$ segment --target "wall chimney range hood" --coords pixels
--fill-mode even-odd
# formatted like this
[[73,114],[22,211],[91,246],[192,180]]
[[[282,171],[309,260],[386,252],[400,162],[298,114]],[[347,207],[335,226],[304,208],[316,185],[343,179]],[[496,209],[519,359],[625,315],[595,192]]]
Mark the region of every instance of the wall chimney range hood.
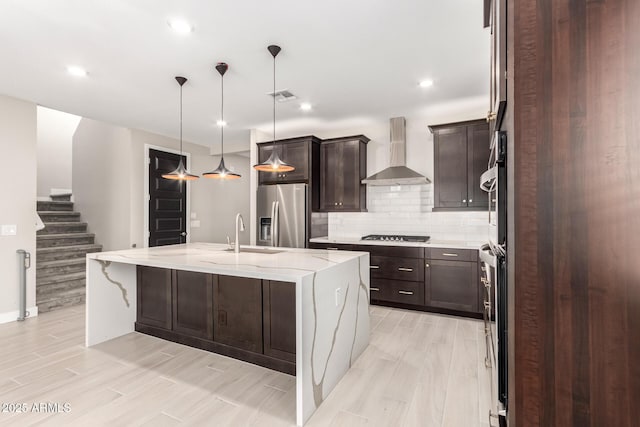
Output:
[[383,186],[396,185],[417,185],[431,183],[429,179],[406,166],[406,122],[404,117],[390,118],[390,134],[391,138],[390,147],[390,167],[383,170],[362,180],[362,184]]

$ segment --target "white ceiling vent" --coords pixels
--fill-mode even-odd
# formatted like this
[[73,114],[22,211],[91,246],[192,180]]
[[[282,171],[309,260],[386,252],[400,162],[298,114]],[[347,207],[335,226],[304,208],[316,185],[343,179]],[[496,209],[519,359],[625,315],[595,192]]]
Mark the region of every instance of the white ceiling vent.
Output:
[[279,102],[285,102],[297,99],[297,96],[296,96],[288,90],[286,88],[285,90],[281,90],[274,92],[269,92],[267,95],[274,97]]

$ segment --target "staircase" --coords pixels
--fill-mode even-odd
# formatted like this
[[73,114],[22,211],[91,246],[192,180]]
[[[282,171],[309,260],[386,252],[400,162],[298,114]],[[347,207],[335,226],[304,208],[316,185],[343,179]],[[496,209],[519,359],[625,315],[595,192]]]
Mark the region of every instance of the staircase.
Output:
[[80,222],[80,213],[73,211],[73,204],[70,200],[70,195],[64,196],[51,196],[52,201],[37,201],[37,208],[38,213],[45,225],[44,229],[37,232],[36,283],[36,302],[39,312],[46,312],[60,308],[84,303],[86,278],[85,273],[86,254],[101,251],[101,246],[94,243],[94,234],[87,233],[87,223]]

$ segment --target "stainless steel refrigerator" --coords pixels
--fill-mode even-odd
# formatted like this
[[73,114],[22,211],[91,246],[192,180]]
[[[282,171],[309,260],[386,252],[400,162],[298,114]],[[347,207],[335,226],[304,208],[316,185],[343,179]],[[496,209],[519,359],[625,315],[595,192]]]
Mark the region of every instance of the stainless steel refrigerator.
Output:
[[282,184],[278,185],[263,185],[258,187],[257,194],[257,245],[266,246],[302,248],[306,247],[308,227],[309,209],[307,193],[307,184]]

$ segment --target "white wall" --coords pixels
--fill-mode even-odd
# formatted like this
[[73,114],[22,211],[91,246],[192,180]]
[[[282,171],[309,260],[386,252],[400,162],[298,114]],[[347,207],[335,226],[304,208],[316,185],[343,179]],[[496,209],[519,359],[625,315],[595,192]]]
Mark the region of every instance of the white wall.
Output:
[[[2,158],[3,186],[0,213],[0,224],[17,224],[17,236],[0,236],[0,322],[16,319],[19,301],[18,264],[16,250],[23,249],[32,254],[32,266],[27,273],[27,308],[35,307],[35,277],[36,243],[35,217],[36,213],[37,135],[36,105],[31,103],[0,95],[0,151]],[[31,309],[32,315],[37,314]]]
[[[146,237],[145,222],[145,208],[148,190],[145,186],[145,144],[174,151],[179,149],[179,140],[143,131],[127,129],[88,119],[82,119],[73,139],[73,185],[76,208],[89,225],[89,231],[96,234],[96,242],[103,245],[105,250],[115,250],[145,246]],[[204,178],[188,183],[191,213],[195,213],[200,225],[190,229],[190,242],[226,242],[226,235],[234,236],[234,215],[239,212],[245,219],[249,219],[249,159],[243,156],[231,155],[225,157],[226,166],[244,175],[241,180],[221,182]],[[200,175],[217,167],[220,157],[210,155],[207,147],[184,142],[184,152],[190,154],[188,168],[192,173]],[[241,242],[248,243],[248,233],[243,233]]]
[[38,106],[37,111],[37,197],[46,198],[51,194],[51,189],[57,189],[68,190],[72,189],[72,141],[73,135],[82,117]]
[[83,118],[80,122],[73,138],[73,152],[72,159],[73,175],[72,186],[74,194],[75,210],[80,212],[82,220],[89,223],[88,231],[96,234],[96,243],[102,244],[105,251],[129,248],[129,217],[131,210],[130,200],[131,140],[131,133],[128,129],[89,119]]

